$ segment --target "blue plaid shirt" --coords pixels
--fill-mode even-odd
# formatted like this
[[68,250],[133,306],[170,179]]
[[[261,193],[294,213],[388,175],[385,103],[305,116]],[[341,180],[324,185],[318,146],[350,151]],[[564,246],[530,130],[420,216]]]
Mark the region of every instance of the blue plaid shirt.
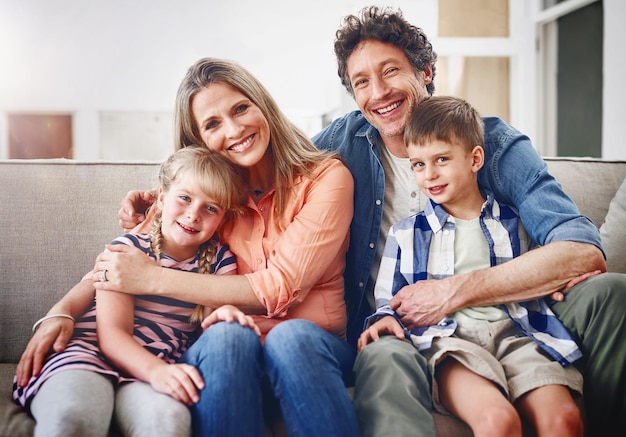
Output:
[[[405,286],[426,279],[442,279],[453,275],[452,271],[445,271],[442,266],[454,266],[454,218],[448,215],[442,207],[431,200],[427,204],[424,211],[399,222],[390,229],[387,239],[374,292],[378,311],[366,319],[367,327],[383,316],[393,316],[402,324],[399,317],[389,306],[390,299]],[[524,302],[499,305],[519,327],[527,335],[563,366],[570,364],[583,355],[569,333],[543,299]],[[490,265],[495,266],[520,255],[530,248],[530,244],[520,237],[520,223],[517,211],[508,206],[499,204],[490,192],[480,214],[480,225],[490,250]],[[446,317],[438,325],[416,328],[407,333],[417,348],[421,350],[429,348],[434,337],[453,335],[458,323],[453,319]],[[444,257],[449,262],[430,262],[429,255]]]

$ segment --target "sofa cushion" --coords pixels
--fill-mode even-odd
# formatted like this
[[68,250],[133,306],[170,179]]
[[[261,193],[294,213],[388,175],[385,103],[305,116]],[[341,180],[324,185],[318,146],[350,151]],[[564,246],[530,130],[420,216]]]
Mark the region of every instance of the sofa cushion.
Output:
[[0,396],[0,436],[25,437],[32,436],[34,429],[34,422],[21,407],[15,404],[9,399]]
[[626,273],[626,232],[625,228],[626,218],[626,177],[614,197],[611,201],[609,207],[604,223],[601,225],[600,230],[603,246],[607,257],[607,265],[608,271]]

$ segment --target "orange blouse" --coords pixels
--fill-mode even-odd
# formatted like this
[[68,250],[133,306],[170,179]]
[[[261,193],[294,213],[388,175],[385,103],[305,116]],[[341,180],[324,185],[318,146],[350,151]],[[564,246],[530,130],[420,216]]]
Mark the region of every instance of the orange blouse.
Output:
[[222,239],[236,256],[239,274],[245,274],[259,300],[267,310],[267,316],[253,316],[264,334],[282,320],[298,318],[310,320],[330,332],[345,338],[347,318],[344,297],[344,286],[343,275],[349,239],[349,228],[353,215],[353,179],[348,169],[337,159],[333,159],[318,168],[312,179],[299,177],[295,180],[293,189],[288,196],[282,218],[276,216],[273,190],[256,204],[249,198],[245,215],[238,217],[233,224],[222,231]]

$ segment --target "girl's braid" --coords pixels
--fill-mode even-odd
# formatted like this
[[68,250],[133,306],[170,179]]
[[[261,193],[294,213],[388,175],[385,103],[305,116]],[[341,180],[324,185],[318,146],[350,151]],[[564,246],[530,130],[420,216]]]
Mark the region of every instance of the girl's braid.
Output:
[[[211,262],[215,254],[216,248],[218,242],[216,238],[212,238],[202,245],[199,251],[198,264],[198,273],[203,274],[211,274]],[[204,317],[204,305],[197,305],[190,317],[190,323],[200,323]]]
[[[198,259],[198,273],[203,274],[211,274],[211,262],[215,253],[218,240],[214,237],[205,243],[200,247]],[[162,216],[160,212],[156,218],[150,232],[149,238],[150,236],[151,249],[158,263],[160,264],[162,249],[162,231],[161,233]],[[204,310],[204,305],[197,305],[190,317],[190,323],[198,323],[203,320]]]
[[161,230],[162,218],[162,214],[159,212],[156,217],[152,226],[149,237],[150,237],[151,249],[155,257],[158,264],[160,264],[162,249],[162,235]]

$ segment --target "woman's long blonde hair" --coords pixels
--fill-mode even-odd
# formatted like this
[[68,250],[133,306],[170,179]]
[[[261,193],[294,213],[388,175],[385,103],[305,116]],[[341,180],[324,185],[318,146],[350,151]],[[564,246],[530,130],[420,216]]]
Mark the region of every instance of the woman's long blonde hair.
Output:
[[177,148],[184,148],[191,144],[204,144],[194,120],[191,109],[192,100],[200,90],[214,83],[225,84],[242,93],[260,109],[269,124],[270,138],[269,150],[274,164],[274,181],[276,192],[276,201],[278,216],[282,214],[289,189],[293,186],[294,179],[298,176],[310,177],[315,168],[321,163],[332,157],[339,158],[337,153],[318,150],[310,139],[285,116],[267,90],[251,73],[237,63],[222,59],[202,58],[189,68],[178,89],[175,108],[175,139]]
[[[205,195],[214,199],[225,212],[220,230],[224,223],[234,218],[237,214],[242,213],[247,191],[245,185],[242,171],[221,155],[199,146],[191,145],[172,154],[160,167],[159,184],[163,191],[167,192],[175,182],[185,175],[191,176]],[[198,258],[198,273],[205,274],[211,273],[211,266],[219,239],[217,233],[200,246]],[[162,215],[159,210],[150,233],[151,250],[159,263],[162,252]],[[197,323],[202,320],[204,309],[202,305],[198,305],[189,319],[191,323]]]

